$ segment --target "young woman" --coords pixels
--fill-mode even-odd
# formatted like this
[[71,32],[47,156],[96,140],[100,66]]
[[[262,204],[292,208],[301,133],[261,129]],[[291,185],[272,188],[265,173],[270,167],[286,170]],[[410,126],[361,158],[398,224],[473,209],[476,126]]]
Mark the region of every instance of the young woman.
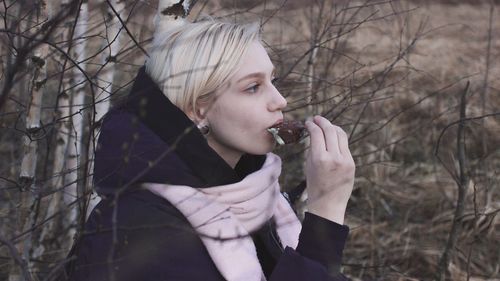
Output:
[[66,269],[66,280],[205,280],[346,280],[339,272],[343,248],[349,229],[343,225],[345,209],[352,190],[355,170],[345,132],[319,115],[306,123],[311,145],[306,162],[307,189],[309,194],[308,211],[301,225],[279,189],[278,180],[281,170],[281,159],[271,152],[276,144],[268,128],[283,121],[282,111],[288,103],[274,86],[274,67],[259,39],[258,25],[242,25],[206,20],[177,27],[156,38],[145,67],[140,70],[128,99],[108,113],[102,125],[95,161],[94,177],[96,189],[103,199],[93,211],[70,254],[70,262]]

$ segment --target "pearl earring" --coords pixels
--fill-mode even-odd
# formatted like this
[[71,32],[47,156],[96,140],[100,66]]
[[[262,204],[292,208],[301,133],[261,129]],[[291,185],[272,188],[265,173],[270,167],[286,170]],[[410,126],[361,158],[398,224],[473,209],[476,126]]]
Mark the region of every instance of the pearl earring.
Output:
[[209,134],[210,132],[210,128],[208,124],[206,125],[198,124],[197,126],[201,133],[205,136]]

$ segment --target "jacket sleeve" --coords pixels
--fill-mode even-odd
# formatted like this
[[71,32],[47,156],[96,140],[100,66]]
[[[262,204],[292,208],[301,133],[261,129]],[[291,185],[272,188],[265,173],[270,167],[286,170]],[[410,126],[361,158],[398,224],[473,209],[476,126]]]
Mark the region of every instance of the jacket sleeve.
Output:
[[350,280],[339,272],[344,246],[348,235],[349,229],[347,226],[338,224],[316,215],[306,212],[299,238],[299,243],[296,250],[287,247],[278,262],[269,280],[270,281],[301,281],[305,280],[328,281],[333,281]]

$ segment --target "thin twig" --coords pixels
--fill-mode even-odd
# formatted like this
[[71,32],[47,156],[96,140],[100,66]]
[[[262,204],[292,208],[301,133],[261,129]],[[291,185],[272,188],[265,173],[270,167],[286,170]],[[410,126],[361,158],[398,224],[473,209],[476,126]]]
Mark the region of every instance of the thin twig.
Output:
[[1,242],[8,247],[9,251],[14,259],[14,260],[20,267],[25,280],[27,281],[31,281],[33,280],[31,275],[29,272],[28,267],[26,262],[21,256],[18,252],[14,244],[9,240],[0,235],[0,242]]
[[129,36],[136,46],[148,57],[149,57],[149,55],[145,49],[141,46],[127,27],[125,23],[121,18],[119,14],[114,8],[112,4],[109,0],[106,0],[106,1],[108,5],[111,9],[117,18],[120,22],[122,26],[126,31]]
[[438,268],[437,280],[442,281],[446,281],[446,275],[451,256],[455,247],[460,225],[460,218],[463,215],[465,203],[465,197],[467,189],[468,175],[466,168],[465,141],[465,131],[466,105],[466,97],[471,82],[468,81],[465,88],[462,92],[460,106],[460,122],[457,131],[457,155],[459,167],[459,182],[457,182],[458,188],[458,197],[453,220],[447,243],[440,260]]

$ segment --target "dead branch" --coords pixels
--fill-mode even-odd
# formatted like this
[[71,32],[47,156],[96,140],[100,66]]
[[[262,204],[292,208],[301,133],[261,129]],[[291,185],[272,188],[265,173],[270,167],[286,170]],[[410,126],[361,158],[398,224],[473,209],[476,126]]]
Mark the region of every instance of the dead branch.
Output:
[[469,88],[470,82],[467,82],[466,86],[461,95],[460,110],[460,120],[457,130],[457,153],[459,168],[459,176],[457,184],[458,190],[458,196],[452,225],[447,242],[446,246],[439,262],[439,266],[436,280],[445,281],[450,259],[455,247],[460,226],[460,217],[462,217],[464,212],[465,198],[467,190],[467,184],[469,179],[468,172],[466,168],[465,141],[465,132],[464,132],[466,113],[466,108],[467,102],[466,97]]
[[14,260],[18,265],[21,269],[21,273],[22,273],[26,281],[31,281],[33,280],[28,268],[27,262],[24,260],[18,252],[15,245],[9,240],[5,238],[0,235],[0,242],[8,247],[10,253],[14,259]]

